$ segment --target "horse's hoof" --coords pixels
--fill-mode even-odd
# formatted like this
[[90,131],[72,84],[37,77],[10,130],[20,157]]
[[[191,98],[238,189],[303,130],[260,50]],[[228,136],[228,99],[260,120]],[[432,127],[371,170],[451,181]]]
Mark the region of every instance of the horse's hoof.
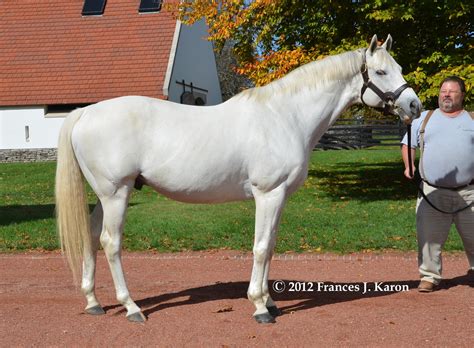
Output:
[[132,322],[142,322],[142,323],[146,321],[146,318],[142,312],[136,312],[127,316],[127,319]]
[[97,305],[89,308],[86,308],[85,311],[87,314],[96,315],[102,315],[106,313],[100,305]]
[[267,309],[271,316],[276,317],[282,315],[282,311],[276,306],[269,306],[271,307],[267,307]]
[[269,313],[264,313],[260,314],[254,315],[254,319],[258,322],[256,323],[274,323],[276,322],[274,317]]

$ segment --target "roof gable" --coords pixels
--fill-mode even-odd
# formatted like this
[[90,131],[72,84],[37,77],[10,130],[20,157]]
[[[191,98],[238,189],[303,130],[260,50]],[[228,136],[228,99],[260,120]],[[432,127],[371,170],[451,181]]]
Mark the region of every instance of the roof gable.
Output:
[[88,103],[123,95],[142,95],[163,98],[163,85],[177,20],[164,9],[157,13],[140,14],[138,10],[140,1],[120,0],[108,0],[103,16],[81,16],[84,0],[61,1],[57,0],[40,1],[18,0],[16,1],[0,1],[0,10],[2,17],[0,24],[0,105],[31,105]]

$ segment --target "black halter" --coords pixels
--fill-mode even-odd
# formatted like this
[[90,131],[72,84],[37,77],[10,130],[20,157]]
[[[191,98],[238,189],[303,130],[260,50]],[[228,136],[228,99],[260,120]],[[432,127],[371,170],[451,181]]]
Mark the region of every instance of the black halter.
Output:
[[364,105],[369,106],[364,102],[363,96],[366,90],[370,89],[381,99],[383,103],[383,107],[374,107],[374,109],[382,112],[386,115],[390,114],[395,115],[393,110],[394,104],[404,90],[410,87],[407,83],[401,85],[398,89],[393,92],[382,92],[370,79],[368,73],[368,69],[365,57],[365,51],[364,53],[364,60],[363,64],[361,68],[361,73],[363,77],[364,82],[361,91],[361,100]]

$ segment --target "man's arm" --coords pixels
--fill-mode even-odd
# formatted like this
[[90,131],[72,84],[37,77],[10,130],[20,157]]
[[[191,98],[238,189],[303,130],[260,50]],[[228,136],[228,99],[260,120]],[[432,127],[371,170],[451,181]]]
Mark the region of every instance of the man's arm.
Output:
[[[407,145],[403,144],[402,145],[401,149],[402,157],[405,167],[404,174],[408,179],[413,179],[415,171],[416,171],[415,162],[416,149],[412,148],[409,150]],[[408,151],[411,151],[411,157],[413,173],[410,177],[409,169],[408,152]]]

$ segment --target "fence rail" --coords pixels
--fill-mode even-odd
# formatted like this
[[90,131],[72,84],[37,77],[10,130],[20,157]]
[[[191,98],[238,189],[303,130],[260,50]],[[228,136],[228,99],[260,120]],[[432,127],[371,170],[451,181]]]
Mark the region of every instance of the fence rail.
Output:
[[316,149],[355,149],[373,146],[389,146],[398,145],[406,131],[405,125],[401,122],[375,119],[360,121],[352,119],[341,119],[336,122],[336,124],[329,128],[317,144]]

